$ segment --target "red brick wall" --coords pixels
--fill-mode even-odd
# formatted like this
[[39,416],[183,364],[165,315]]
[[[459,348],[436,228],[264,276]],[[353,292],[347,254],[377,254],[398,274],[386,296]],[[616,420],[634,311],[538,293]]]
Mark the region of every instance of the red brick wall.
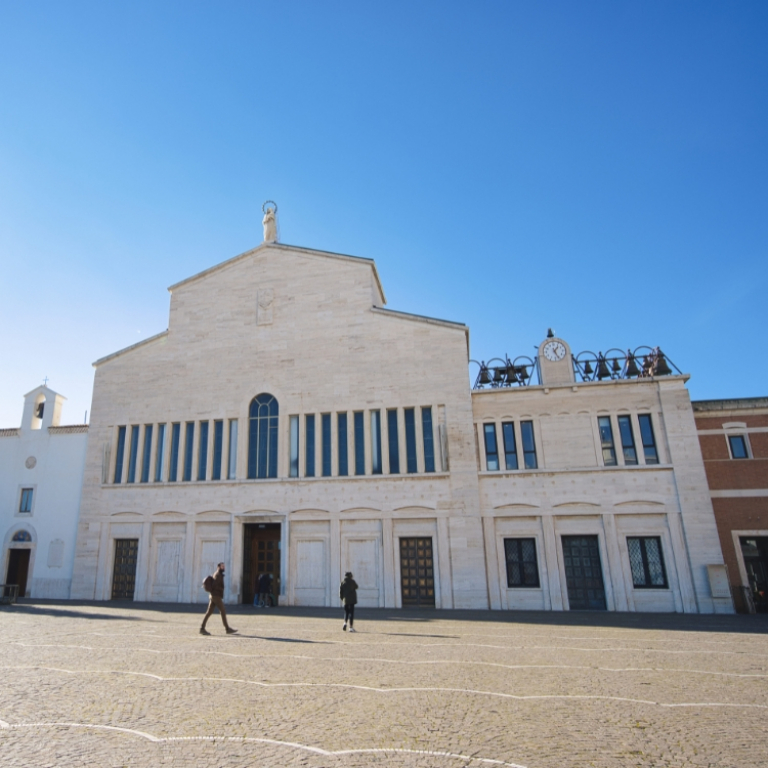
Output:
[[768,531],[768,497],[757,497],[745,498],[716,498],[712,499],[723,555],[728,569],[731,585],[740,585],[740,578],[737,558],[731,530],[761,530]]

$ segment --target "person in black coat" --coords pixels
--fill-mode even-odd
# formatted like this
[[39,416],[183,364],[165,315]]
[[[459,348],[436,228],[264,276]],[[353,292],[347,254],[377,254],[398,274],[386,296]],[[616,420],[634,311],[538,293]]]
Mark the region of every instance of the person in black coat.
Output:
[[345,618],[342,630],[347,631],[347,624],[349,624],[349,632],[356,632],[353,626],[354,620],[354,607],[357,602],[357,594],[358,584],[354,581],[352,572],[346,572],[344,579],[340,585],[339,594],[344,606],[345,612]]

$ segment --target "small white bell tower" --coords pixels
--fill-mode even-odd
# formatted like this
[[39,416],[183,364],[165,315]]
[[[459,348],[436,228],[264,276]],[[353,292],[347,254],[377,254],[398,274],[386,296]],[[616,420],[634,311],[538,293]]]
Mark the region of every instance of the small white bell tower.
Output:
[[62,406],[66,398],[43,385],[41,385],[24,396],[25,400],[21,428],[35,430],[45,429],[51,426],[59,426]]

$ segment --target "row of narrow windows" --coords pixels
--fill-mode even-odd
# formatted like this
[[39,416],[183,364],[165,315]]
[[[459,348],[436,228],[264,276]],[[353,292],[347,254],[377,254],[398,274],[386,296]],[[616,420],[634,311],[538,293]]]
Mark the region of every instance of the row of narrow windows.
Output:
[[[431,407],[396,409],[362,411],[344,412],[289,416],[289,477],[300,477],[365,475],[367,471],[367,450],[370,456],[370,472],[375,475],[384,473],[384,448],[386,448],[386,467],[389,474],[436,472],[435,432]],[[137,483],[236,479],[237,465],[238,419],[147,424],[142,435],[140,425],[118,426],[113,483],[122,484],[124,471],[126,483]],[[249,479],[277,478],[278,472],[279,405],[273,395],[261,394],[252,401],[249,407],[247,473]],[[404,434],[402,457],[400,438],[401,429]],[[386,432],[382,432],[382,419],[386,419]],[[422,451],[416,450],[420,438]],[[366,414],[370,420],[366,431]],[[213,453],[209,463],[209,449]]]
[[[614,436],[615,432],[611,416],[599,416],[597,424],[604,466],[617,466],[619,462],[617,448],[620,448],[623,465],[639,465],[638,442],[646,465],[660,464],[654,433],[651,414],[638,414],[639,442],[635,438],[635,432],[630,415],[620,415],[615,418],[618,426],[619,443],[618,447]],[[521,421],[518,426],[514,421],[501,422],[501,446],[497,437],[497,423],[483,423],[483,429],[486,469],[490,471],[499,471],[502,467],[502,451],[504,470],[538,469],[538,462],[533,421]]]

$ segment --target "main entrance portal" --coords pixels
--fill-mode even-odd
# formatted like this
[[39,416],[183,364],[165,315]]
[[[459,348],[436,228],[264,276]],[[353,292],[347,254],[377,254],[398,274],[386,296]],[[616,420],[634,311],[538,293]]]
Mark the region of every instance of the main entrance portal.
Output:
[[403,607],[435,607],[434,571],[432,541],[432,537],[419,537],[417,538],[400,538],[401,578],[402,603]]
[[597,536],[562,536],[562,542],[569,606],[571,610],[606,610],[606,601]]
[[276,606],[280,589],[280,572],[281,566],[280,553],[281,525],[277,523],[266,523],[262,524],[244,524],[244,548],[242,594],[242,604],[252,604],[255,596],[258,592],[258,580],[262,574],[267,573],[272,574],[271,590]]

